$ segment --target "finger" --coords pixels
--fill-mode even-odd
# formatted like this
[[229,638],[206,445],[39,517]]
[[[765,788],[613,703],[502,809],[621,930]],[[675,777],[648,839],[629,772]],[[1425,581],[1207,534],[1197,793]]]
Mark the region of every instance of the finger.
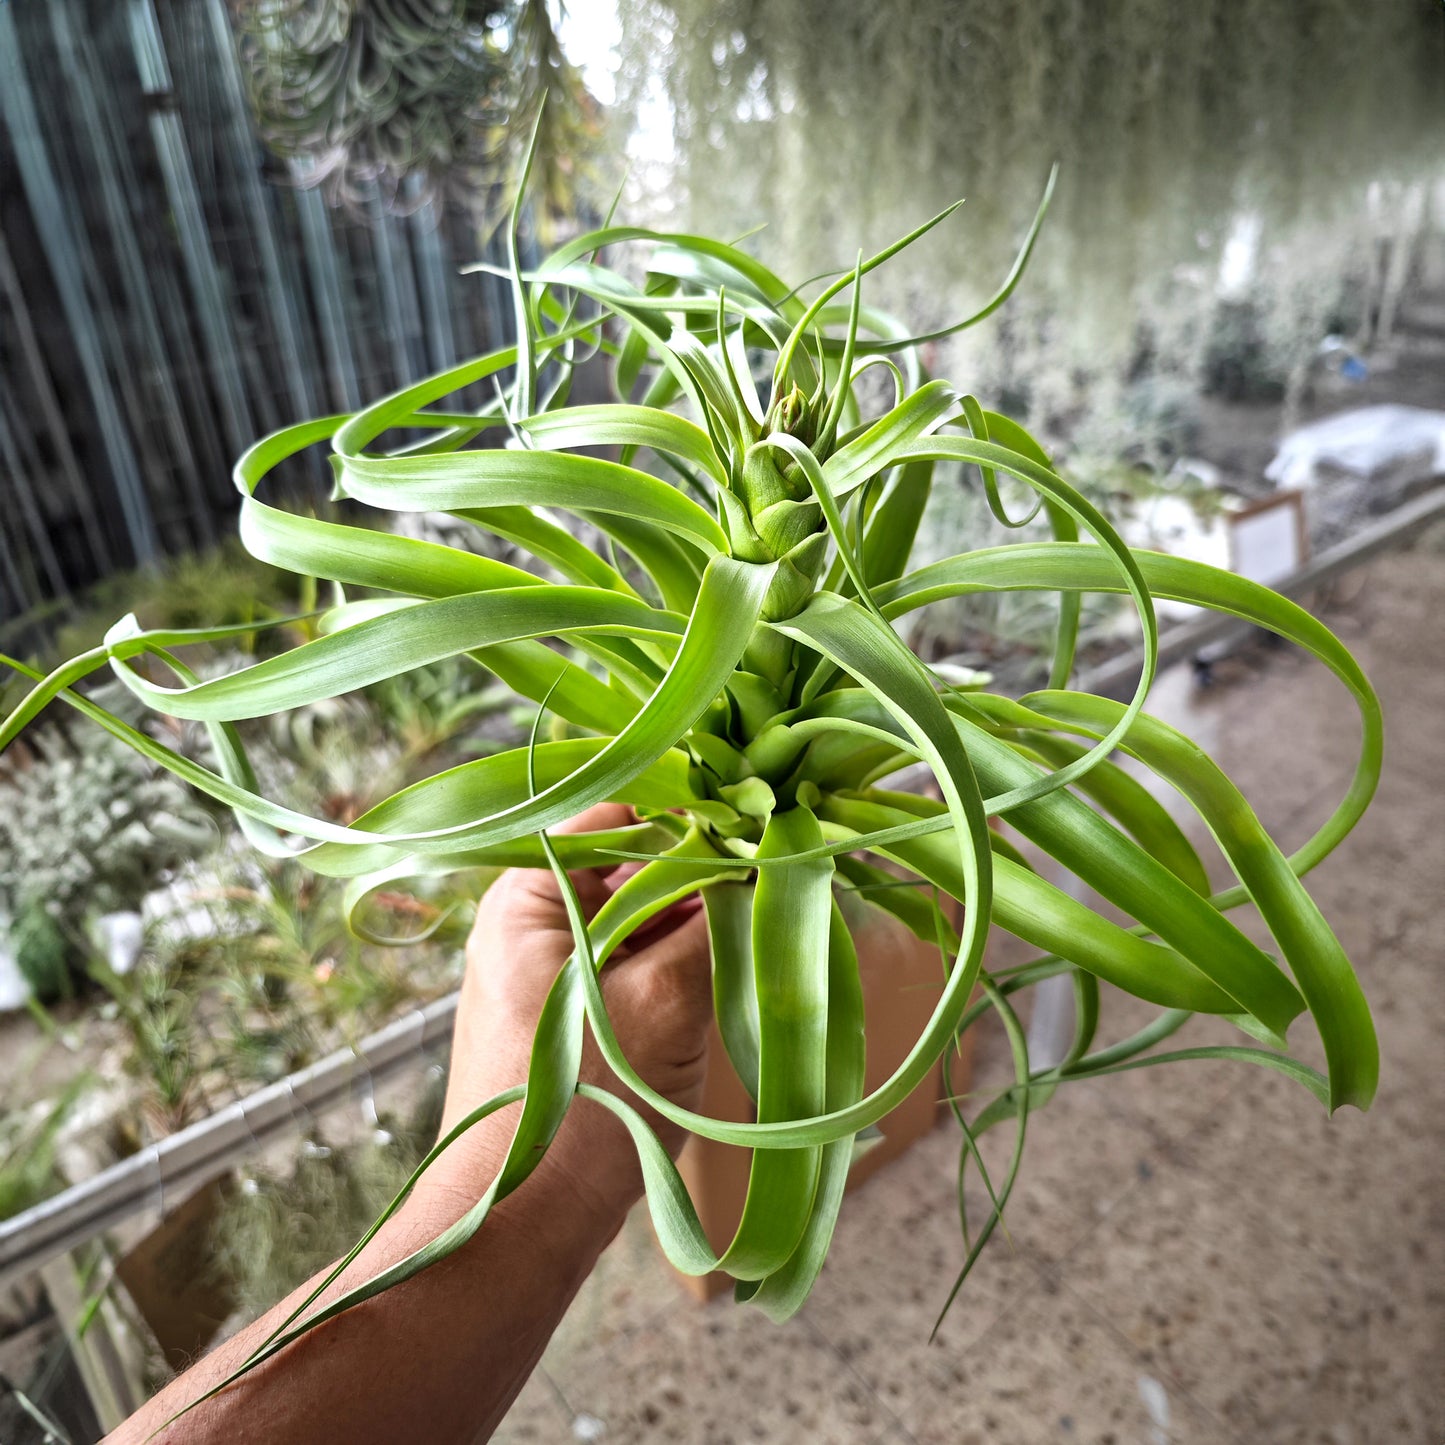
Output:
[[643,1020],[651,1041],[647,1053],[679,1064],[694,1056],[703,1043],[712,1012],[711,972],[705,919],[699,910],[666,933],[617,962],[608,972],[608,995],[616,1004],[616,1017]]
[[[557,881],[548,868],[511,869],[504,877],[508,895],[528,902],[547,912],[547,926],[565,925],[566,915]],[[571,834],[600,831],[627,826],[637,821],[632,809],[625,804],[604,802],[590,808],[559,825],[554,831]],[[606,865],[599,868],[573,870],[570,874],[585,916],[590,919],[606,900],[611,890],[604,880],[617,865]]]
[[[671,904],[644,922],[618,945],[614,958],[637,952],[651,943],[680,927],[702,907],[700,894],[692,894]],[[609,879],[609,885],[615,887],[616,879]]]
[[597,831],[627,826],[637,821],[633,809],[624,803],[604,802],[592,806],[550,831],[561,833],[573,833]]
[[608,880],[609,888],[614,891],[624,882],[642,870],[646,863],[639,859],[625,859],[612,866],[596,870]]

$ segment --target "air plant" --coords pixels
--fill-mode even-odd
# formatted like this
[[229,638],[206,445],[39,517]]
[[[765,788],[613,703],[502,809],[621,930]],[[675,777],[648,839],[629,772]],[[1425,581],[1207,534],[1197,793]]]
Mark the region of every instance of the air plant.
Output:
[[[1371,1103],[1379,1059],[1369,1010],[1347,957],[1300,881],[1356,824],[1376,787],[1381,757],[1381,711],[1362,670],[1324,624],[1264,586],[1194,561],[1130,549],[1020,426],[920,366],[920,337],[863,303],[863,278],[953,213],[954,207],[820,287],[811,299],[734,244],[607,223],[523,273],[510,228],[517,343],[454,367],[350,415],[323,417],[266,437],[237,463],[242,538],[256,557],[336,585],[315,639],[226,677],[199,681],[174,650],[215,632],[147,632],[125,619],[94,649],[37,684],[0,731],[0,745],[57,696],[231,808],[257,848],[348,879],[351,905],[402,879],[493,865],[552,866],[570,903],[576,941],[539,1023],[527,1079],[473,1111],[422,1162],[495,1109],[524,1100],[505,1164],[475,1206],[443,1236],[323,1308],[315,1303],[364,1240],[255,1351],[247,1369],[321,1321],[456,1250],[534,1169],[579,1093],[618,1115],[638,1149],[658,1238],[679,1270],[731,1272],[740,1297],[781,1320],[802,1304],[826,1256],[856,1139],[910,1094],[974,1021],[996,1011],[1014,1043],[1016,1082],[966,1127],[965,1149],[983,1126],[1025,1120],[1063,1082],[1201,1056],[1246,1060],[1293,1076],[1330,1108]],[[1156,598],[1174,598],[1242,618],[1301,645],[1333,670],[1360,709],[1364,736],[1355,778],[1334,813],[1296,854],[1285,856],[1223,771],[1194,743],[1143,710],[1157,664]],[[235,723],[334,696],[462,653],[540,707],[531,742],[421,779],[344,824],[285,808],[258,793]],[[708,1118],[660,1096],[634,1072],[610,1024],[598,973],[626,937],[674,901],[700,892],[709,917],[716,1012],[728,1058],[757,1104],[753,1123]],[[1013,590],[1059,596],[1048,687],[1018,699],[944,681],[904,644],[896,624],[933,601]],[[865,1030],[855,949],[838,896],[854,887],[941,948],[947,966],[932,1018],[891,1078],[864,1093]],[[448,511],[535,559],[536,572],[444,545],[283,512],[263,499],[265,479],[288,456],[326,445],[341,495],[382,512]],[[909,571],[908,558],[939,464],[969,468],[1002,523],[1001,473],[1036,493],[1053,538],[986,547]],[[736,1237],[720,1255],[710,1247],[679,1176],[633,1099],[696,1134],[753,1150],[748,1199]],[[1127,594],[1140,618],[1143,675],[1127,704],[1069,689],[1082,594]],[[175,755],[72,690],[88,671],[106,664],[152,708],[207,723],[216,742],[217,772]],[[1058,974],[1072,978],[1081,1002],[1073,1048],[1055,1069],[1032,1067],[1014,1008],[1022,990]],[[1213,894],[1202,861],[1169,814],[1110,758],[1133,757],[1179,790],[1207,824],[1238,882]],[[1101,979],[1159,1007],[1154,1023],[1112,1048],[1092,1045]],[[1048,882],[995,829],[998,817],[1135,922],[1121,926]],[[586,923],[565,872],[622,859],[643,864]],[[1235,1047],[1159,1050],[1193,1011],[1227,1016],[1246,1034]],[[618,401],[569,406],[572,371],[599,349],[614,361]],[[994,978],[983,966],[991,924],[1039,948],[1038,960]],[[633,825],[552,837],[548,831],[603,799],[632,806]],[[1325,1074],[1284,1053],[1286,1030],[1308,1011],[1324,1043]],[[614,1095],[578,1081],[587,1030],[623,1087]],[[985,320],[1017,285],[1042,222],[1043,206],[997,296],[950,332]],[[1278,942],[1278,959],[1252,943],[1227,916],[1250,901]],[[933,772],[941,801],[888,788],[889,775],[921,761]],[[627,246],[646,248],[646,279],[637,285],[598,258]],[[444,398],[480,380],[496,392],[481,412],[449,411]],[[971,1264],[1006,1205],[1018,1152],[967,1255]],[[546,511],[600,528],[612,547],[601,556]],[[860,399],[875,370],[893,395],[870,415]]]
[[63,1179],[56,1163],[56,1154],[60,1136],[81,1095],[91,1082],[89,1076],[81,1075],[71,1080],[57,1098],[28,1109],[16,1108],[9,1099],[0,1122],[0,1143],[4,1144],[0,1157],[0,1220],[12,1218],[62,1187]]

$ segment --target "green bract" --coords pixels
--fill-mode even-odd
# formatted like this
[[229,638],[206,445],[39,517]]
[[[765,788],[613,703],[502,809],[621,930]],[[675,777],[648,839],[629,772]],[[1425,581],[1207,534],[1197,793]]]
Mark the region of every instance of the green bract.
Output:
[[[730,1270],[742,1296],[780,1320],[799,1308],[824,1260],[856,1139],[928,1077],[963,1028],[995,1008],[1014,1041],[1018,1083],[973,1121],[970,1133],[1025,1116],[1061,1082],[1210,1052],[1270,1066],[1300,1080],[1328,1106],[1370,1104],[1379,1062],[1370,1015],[1350,964],[1299,878],[1339,843],[1365,810],[1380,771],[1381,717],[1373,691],[1348,652],[1320,622],[1266,587],[1192,561],[1133,551],[1019,426],[921,370],[913,337],[860,302],[862,277],[944,216],[827,285],[811,302],[743,251],[705,238],[610,225],[574,240],[526,275],[511,264],[520,340],[353,413],[304,423],[260,441],[236,466],[244,543],[260,559],[337,583],[338,599],[312,640],[225,678],[199,682],[171,650],[220,632],[145,633],[124,622],[94,651],[41,680],[0,732],[0,746],[56,696],[231,808],[257,846],[350,879],[353,906],[384,881],[490,864],[551,865],[564,883],[578,941],[539,1024],[528,1079],[473,1116],[525,1099],[508,1158],[485,1197],[441,1238],[320,1311],[303,1304],[250,1361],[455,1249],[535,1166],[579,1091],[618,1114],[638,1147],[659,1239],[681,1271]],[[1322,828],[1293,858],[1283,855],[1230,781],[1193,743],[1142,710],[1156,668],[1156,596],[1231,613],[1292,640],[1331,667],[1359,707],[1364,736],[1354,784]],[[348,826],[298,814],[259,795],[233,721],[310,703],[463,652],[552,716],[552,739],[462,765],[392,795]],[[608,1021],[598,970],[627,935],[674,901],[700,891],[708,908],[720,1029],[733,1064],[757,1102],[756,1123],[702,1118],[652,1091],[631,1068]],[[1019,700],[944,686],[891,625],[930,601],[998,590],[1041,590],[1060,597],[1049,689]],[[858,964],[837,895],[855,888],[946,952],[946,979],[931,1020],[893,1076],[867,1095]],[[755,1149],[743,1221],[721,1258],[710,1248],[676,1170],[632,1103],[577,1082],[585,1028],[630,1093],[698,1135]],[[536,571],[387,532],[291,515],[266,501],[266,475],[313,444],[329,447],[339,494],[381,511],[445,510],[514,545]],[[975,466],[1000,521],[999,472],[1037,493],[1055,539],[986,548],[908,571],[908,557],[938,463]],[[1146,662],[1127,705],[1069,690],[1081,593],[1126,593],[1139,616]],[[208,772],[68,689],[104,664],[153,708],[208,725],[220,764]],[[1032,1071],[1010,1000],[1022,987],[1068,973],[1079,991],[1078,1033],[1063,1065]],[[1239,882],[1215,896],[1184,832],[1110,754],[1118,750],[1153,770],[1196,807]],[[1124,928],[1047,882],[988,826],[998,816],[1136,922]],[[1126,1043],[1093,1051],[1099,978],[1162,1007],[1158,1021]],[[1149,1053],[1194,1011],[1227,1015],[1265,1047]],[[625,858],[644,863],[587,925],[562,871]],[[613,359],[618,402],[567,406],[573,368],[600,349]],[[991,922],[1042,949],[1038,962],[994,980],[981,965]],[[549,838],[547,830],[603,799],[634,806],[636,826]],[[1279,1053],[1292,1020],[1308,1010],[1324,1042],[1327,1077]],[[932,770],[942,801],[887,790],[880,780],[918,760]],[[1279,944],[1274,958],[1230,924],[1226,911],[1249,900]],[[444,398],[480,380],[497,395],[481,412],[447,411]],[[600,258],[644,246],[647,278],[638,286]],[[893,401],[866,411],[860,377],[876,368]],[[1037,219],[1010,278],[974,322],[1002,304],[1028,259]],[[576,520],[608,538],[604,556],[577,538]],[[936,904],[943,894],[963,904],[957,934]],[[1013,1175],[993,1194],[997,1219]]]

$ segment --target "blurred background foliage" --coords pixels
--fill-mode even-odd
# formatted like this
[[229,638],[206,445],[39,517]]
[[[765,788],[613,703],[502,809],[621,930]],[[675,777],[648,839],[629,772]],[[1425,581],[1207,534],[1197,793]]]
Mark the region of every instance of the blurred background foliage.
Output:
[[[1211,520],[1226,497],[1253,499],[1273,489],[1262,473],[1282,435],[1317,411],[1382,399],[1439,407],[1445,292],[1445,10],[1433,0],[1297,4],[1290,0],[1039,0],[922,0],[886,5],[854,0],[620,0],[616,124],[633,126],[635,208],[678,228],[737,237],[789,279],[837,271],[962,197],[958,214],[869,280],[867,299],[921,334],[970,314],[1005,276],[1055,161],[1060,175],[1042,235],[1020,288],[988,323],[927,349],[927,363],[1025,424],[1139,546],[1224,545]],[[1024,598],[976,599],[932,609],[915,644],[997,670],[1001,660],[971,655],[970,621],[1032,653],[1045,612]],[[919,537],[919,561],[1002,539],[975,488],[935,486]],[[1086,598],[1085,639],[1114,633],[1118,609]]]
[[387,206],[409,208],[435,195],[494,220],[493,196],[508,198],[533,116],[544,92],[550,97],[540,141],[536,192],[550,218],[573,216],[579,203],[578,179],[587,177],[598,128],[597,109],[560,46],[553,12],[543,0],[232,0],[241,60],[258,132],[275,155],[299,165],[309,182],[323,181],[331,198],[364,214],[373,186],[380,181]]
[[1203,0],[1184,6],[1165,0],[1039,0],[919,0],[892,6],[865,0],[621,0],[624,104],[636,118],[670,115],[675,156],[661,200],[690,228],[730,235],[764,224],[755,246],[783,274],[803,276],[844,265],[963,196],[961,213],[878,276],[870,298],[925,330],[967,313],[1004,275],[1053,161],[1060,163],[1059,187],[1026,283],[997,318],[953,344],[938,364],[1032,426],[1100,455],[1139,451],[1179,436],[1191,399],[1203,390],[1270,398],[1299,394],[1320,341],[1333,330],[1367,342],[1388,333],[1423,233],[1445,225],[1440,136],[1445,133],[1445,16],[1434,1]]

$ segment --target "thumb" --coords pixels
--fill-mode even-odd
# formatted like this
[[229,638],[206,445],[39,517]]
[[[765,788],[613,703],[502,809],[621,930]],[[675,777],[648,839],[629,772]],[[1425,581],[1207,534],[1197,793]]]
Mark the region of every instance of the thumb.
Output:
[[[487,938],[497,926],[499,915],[506,914],[509,928],[519,926],[550,931],[570,931],[570,923],[558,881],[548,868],[516,868],[509,870],[486,892],[473,931]],[[560,825],[555,832],[572,834],[617,828],[636,821],[631,809],[622,804],[600,803]],[[569,874],[585,917],[591,918],[611,893],[608,877],[613,868],[577,870]],[[487,941],[506,941],[492,937]]]

